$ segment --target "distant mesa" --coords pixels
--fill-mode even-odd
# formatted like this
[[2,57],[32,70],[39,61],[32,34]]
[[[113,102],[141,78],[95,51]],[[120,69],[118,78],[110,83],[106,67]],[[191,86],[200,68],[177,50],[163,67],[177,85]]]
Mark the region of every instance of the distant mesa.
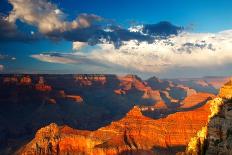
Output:
[[52,90],[52,87],[48,85],[46,85],[43,77],[39,77],[39,80],[37,84],[35,84],[35,89],[39,91],[48,92]]
[[20,80],[20,84],[24,85],[28,85],[32,84],[32,80],[30,76],[23,76]]
[[80,75],[76,75],[75,74],[74,79],[80,83],[80,85],[86,86],[90,86],[94,83],[99,83],[103,85],[106,83],[106,76],[104,75],[98,75],[92,74],[86,75],[88,74],[84,74]]
[[3,79],[3,83],[6,84],[17,84],[18,82],[18,78],[13,76],[11,77],[6,77]]

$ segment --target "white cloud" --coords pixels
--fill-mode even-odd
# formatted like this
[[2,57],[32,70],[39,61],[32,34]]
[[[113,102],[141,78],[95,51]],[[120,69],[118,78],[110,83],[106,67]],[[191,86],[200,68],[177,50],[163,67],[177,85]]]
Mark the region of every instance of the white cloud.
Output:
[[69,30],[75,29],[81,27],[86,27],[90,26],[93,21],[102,19],[99,16],[93,15],[82,14],[72,21],[66,21],[65,18],[66,15],[54,4],[45,0],[9,0],[9,2],[13,5],[13,9],[8,17],[8,21],[14,24],[16,20],[19,19],[24,22],[35,26],[38,27],[39,31],[43,33],[47,33],[55,31],[63,32]]
[[87,57],[99,62],[106,64],[114,64],[121,67],[136,70],[143,72],[157,73],[171,68],[180,67],[191,67],[199,69],[203,67],[211,67],[223,65],[227,64],[232,63],[232,31],[223,31],[215,34],[211,33],[190,33],[184,32],[177,36],[171,37],[167,39],[157,40],[150,44],[146,42],[139,42],[135,40],[128,41],[123,43],[123,45],[119,49],[115,49],[112,44],[99,44],[100,48],[94,49],[91,53],[83,54]]
[[50,53],[47,53],[35,54],[29,56],[40,61],[52,63],[67,64],[86,64],[99,66],[103,66],[103,64],[93,59],[86,57],[87,56],[81,53],[65,53],[49,52]]
[[[155,40],[153,43],[141,42],[134,40],[123,42],[119,49],[115,49],[114,45],[107,42],[103,44],[97,44],[98,48],[93,48],[92,52],[87,52],[87,53],[79,51],[78,53],[63,53],[62,56],[54,56],[41,54],[39,55],[33,55],[32,57],[43,61],[61,63],[82,63],[96,65],[101,66],[106,66],[110,67],[112,72],[120,68],[125,69],[132,70],[145,73],[160,73],[167,70],[178,68],[196,68],[194,69],[211,68],[221,66],[228,64],[232,64],[232,30],[230,31],[225,31],[217,33],[190,33],[184,32],[176,36],[171,37],[167,39]],[[83,46],[79,43],[77,43],[79,49]]]
[[57,63],[64,64],[77,63],[76,61],[70,58],[66,57],[58,56],[47,54],[33,54],[35,55],[31,55],[31,57],[44,62]]
[[87,44],[86,42],[82,42],[76,41],[77,42],[73,42],[73,50],[79,50],[84,47],[88,45]]

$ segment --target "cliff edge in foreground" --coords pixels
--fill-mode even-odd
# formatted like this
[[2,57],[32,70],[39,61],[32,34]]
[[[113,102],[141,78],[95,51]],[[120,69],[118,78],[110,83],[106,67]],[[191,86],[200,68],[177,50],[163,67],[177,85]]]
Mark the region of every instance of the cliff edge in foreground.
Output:
[[198,132],[196,136],[191,139],[186,150],[185,154],[198,155],[198,154],[215,155],[228,155],[232,154],[232,80],[228,82],[221,88],[217,98],[213,99],[214,100],[208,101],[210,105],[211,114],[209,115],[208,124],[200,130]]

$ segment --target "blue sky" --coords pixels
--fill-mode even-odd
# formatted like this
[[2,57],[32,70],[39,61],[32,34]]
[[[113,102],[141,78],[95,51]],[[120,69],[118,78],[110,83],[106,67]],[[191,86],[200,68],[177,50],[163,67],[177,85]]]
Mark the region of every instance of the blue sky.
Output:
[[[229,60],[222,58],[217,60],[215,54],[216,65],[202,63],[198,60],[202,66],[186,65],[175,62],[168,63],[170,59],[175,58],[177,62],[179,57],[175,55],[171,58],[167,58],[162,53],[158,55],[161,44],[168,41],[173,44],[176,43],[174,50],[191,53],[207,52],[196,57],[201,57],[210,56],[205,53],[209,52],[209,47],[220,55],[220,50],[225,51],[231,48],[228,47],[224,50],[215,43],[219,40],[225,39],[223,43],[230,39],[230,32],[222,35],[217,33],[223,31],[232,29],[232,1],[228,0],[220,0],[222,1],[210,0],[199,1],[193,0],[142,0],[94,0],[69,0],[26,0],[21,2],[25,8],[21,10],[13,10],[22,6],[15,0],[0,0],[0,14],[8,21],[1,21],[0,36],[0,56],[2,55],[0,62],[2,69],[2,73],[22,72],[27,73],[45,73],[49,72],[54,73],[113,73],[117,74],[124,73],[130,73],[139,74],[143,76],[157,75],[163,77],[167,77],[171,76],[176,77],[191,76],[218,75],[213,68],[221,69],[220,75],[229,75],[232,73],[228,69],[231,65]],[[150,63],[144,63],[144,66],[140,68],[132,67],[128,64],[141,60],[141,64],[147,61],[147,57],[142,56],[138,51],[144,48],[147,50],[152,49],[156,49],[154,57],[159,57],[160,64],[153,63],[153,59],[149,59]],[[137,50],[133,51],[134,47],[126,53],[133,53],[133,57],[124,56],[125,50],[135,45],[129,40],[136,40],[139,42],[150,42],[147,45],[135,47]],[[73,28],[67,26],[63,26],[62,23],[69,24],[83,13],[88,14],[83,16],[85,23],[78,22],[80,26]],[[149,34],[142,30],[137,31],[132,33],[128,28],[135,26],[144,26],[159,23],[154,27],[149,27]],[[115,50],[116,54],[107,52],[110,49],[104,45],[107,44],[118,44]],[[51,14],[51,18],[45,20],[53,27],[50,29],[44,27],[42,20]],[[73,42],[85,42],[85,46],[77,49],[73,49]],[[33,9],[43,5],[48,6],[47,3],[51,4],[44,10],[38,11]],[[110,29],[110,33],[104,31],[109,25],[115,27]],[[165,32],[166,27],[172,29],[173,34]],[[28,19],[28,14],[27,10],[32,13],[33,19]],[[180,38],[179,35],[183,31],[189,33]],[[212,40],[208,33],[216,35],[215,40]],[[193,59],[186,56],[190,61],[194,61],[196,54],[193,54]],[[230,53],[223,53],[225,57],[230,58]],[[165,39],[156,40],[157,37],[164,37],[161,35],[165,35]],[[158,24],[162,21],[166,21],[171,24]],[[125,64],[119,61],[125,59],[129,61]],[[7,24],[13,28],[6,31]],[[173,51],[173,47],[165,47],[168,50]],[[104,41],[95,39],[103,36]],[[9,60],[9,56],[16,58],[16,60]],[[204,40],[199,40],[199,35],[203,36]],[[150,43],[154,43],[154,47],[150,47]],[[160,59],[164,57],[167,62]],[[178,28],[183,28],[180,33]],[[52,14],[58,10],[58,14]],[[87,44],[94,44],[94,47]],[[101,26],[96,29],[96,25]],[[42,11],[46,13],[41,14]],[[158,42],[156,46],[155,42]]]
[[81,1],[83,0],[69,0],[68,2],[64,0],[54,0],[65,12],[70,12],[70,18],[74,18],[77,14],[85,12],[86,13],[93,13],[109,19],[115,20],[117,22],[121,24],[128,24],[128,22],[133,21],[145,23],[156,23],[160,21],[169,21],[174,24],[178,25],[187,26],[190,24],[195,24],[194,31],[205,32],[215,32],[231,28],[232,26],[232,17],[231,11],[232,9],[232,1],[228,0],[202,0],[204,1],[196,0],[143,0],[145,1],[137,0],[116,0],[97,0],[93,1],[89,0]]

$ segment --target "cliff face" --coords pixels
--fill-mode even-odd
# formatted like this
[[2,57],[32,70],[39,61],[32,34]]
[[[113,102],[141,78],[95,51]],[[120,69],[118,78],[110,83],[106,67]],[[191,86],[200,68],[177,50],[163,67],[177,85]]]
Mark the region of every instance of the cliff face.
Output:
[[231,80],[227,83],[221,88],[217,98],[213,99],[214,100],[209,101],[210,105],[211,114],[209,115],[208,124],[200,130],[196,136],[192,138],[186,150],[186,154],[193,154],[220,155],[227,155],[232,154],[232,100],[231,102],[232,96],[232,82]]
[[222,100],[221,104],[220,104],[216,107],[214,107],[215,114],[214,115],[210,120],[208,124],[208,128],[207,143],[206,153],[207,155],[228,154],[232,154],[232,99],[232,81],[230,81],[227,83],[220,89],[219,96]]
[[55,154],[69,154],[82,153],[88,155],[113,155],[126,153],[135,154],[152,154],[159,153],[160,149],[166,150],[166,154],[173,154],[178,151],[178,147],[182,148],[187,145],[191,137],[195,135],[197,131],[207,124],[207,117],[209,114],[209,105],[205,104],[204,106],[194,110],[186,112],[179,112],[169,115],[168,117],[156,120],[150,118],[143,115],[137,106],[127,113],[125,117],[118,121],[113,122],[109,125],[101,128],[95,131],[76,130],[63,125],[59,127],[55,124],[51,124],[48,126],[40,129],[36,134],[34,139],[20,150],[17,154],[35,154],[39,152],[42,154],[50,153]]

